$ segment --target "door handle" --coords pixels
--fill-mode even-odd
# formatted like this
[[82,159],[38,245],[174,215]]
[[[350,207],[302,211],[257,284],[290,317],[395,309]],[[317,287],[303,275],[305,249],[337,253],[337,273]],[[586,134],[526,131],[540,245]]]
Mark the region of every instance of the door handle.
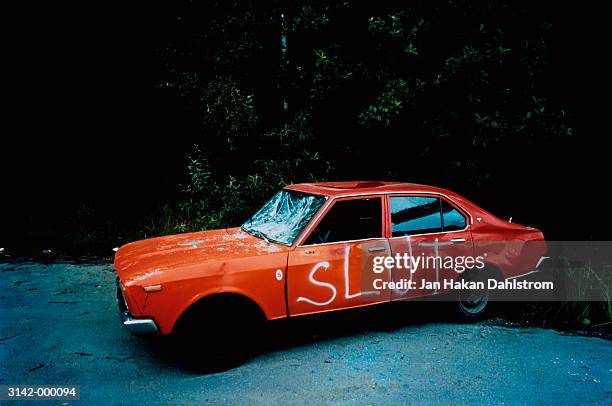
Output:
[[452,243],[462,243],[466,241],[466,239],[464,238],[454,238],[449,241]]
[[304,251],[304,254],[309,255],[314,254],[315,252],[315,250],[313,249],[308,249]]
[[369,252],[377,252],[384,251],[387,249],[384,247],[373,247],[368,249]]

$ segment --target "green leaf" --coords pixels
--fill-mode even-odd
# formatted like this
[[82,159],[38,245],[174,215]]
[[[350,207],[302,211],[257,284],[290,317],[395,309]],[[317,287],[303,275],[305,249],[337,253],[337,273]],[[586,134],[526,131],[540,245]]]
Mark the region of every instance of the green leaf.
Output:
[[404,53],[405,52],[412,55],[418,55],[418,49],[415,47],[413,43],[409,43],[409,45],[404,49]]

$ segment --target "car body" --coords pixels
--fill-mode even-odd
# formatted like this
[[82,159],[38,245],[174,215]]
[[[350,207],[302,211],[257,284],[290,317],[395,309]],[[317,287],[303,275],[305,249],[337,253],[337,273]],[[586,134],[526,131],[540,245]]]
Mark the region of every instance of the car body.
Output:
[[434,253],[439,256],[480,256],[488,269],[493,271],[499,279],[515,278],[535,271],[546,252],[543,234],[539,230],[500,219],[454,192],[436,187],[398,182],[355,181],[297,184],[286,186],[241,227],[157,237],[123,245],[116,253],[115,267],[118,278],[117,292],[124,324],[133,333],[172,334],[179,319],[196,304],[210,297],[240,298],[253,304],[267,320],[272,320],[449,293],[446,287],[378,290],[370,288],[374,278],[385,283],[407,277],[435,282],[444,278],[461,279],[464,273],[442,268],[420,270],[413,266],[407,270],[389,269],[379,273],[372,272],[373,259],[380,256],[392,257],[405,254],[417,257]]

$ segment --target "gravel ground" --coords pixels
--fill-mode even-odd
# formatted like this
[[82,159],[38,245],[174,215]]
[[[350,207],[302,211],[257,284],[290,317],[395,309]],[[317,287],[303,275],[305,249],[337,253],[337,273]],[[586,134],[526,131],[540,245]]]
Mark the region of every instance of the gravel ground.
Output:
[[575,336],[538,328],[510,328],[486,324],[455,324],[438,315],[414,317],[405,314],[423,314],[417,305],[365,314],[276,323],[268,331],[266,350],[243,365],[224,372],[210,374],[198,373],[183,366],[174,355],[171,340],[133,338],[120,324],[116,310],[113,269],[109,263],[98,264],[10,262],[0,264],[0,384],[75,384],[81,387],[81,402],[101,404],[133,404],[157,402],[278,404],[293,403],[376,404],[380,403],[529,404],[555,403],[572,404],[597,403],[612,404],[612,342],[597,338]]

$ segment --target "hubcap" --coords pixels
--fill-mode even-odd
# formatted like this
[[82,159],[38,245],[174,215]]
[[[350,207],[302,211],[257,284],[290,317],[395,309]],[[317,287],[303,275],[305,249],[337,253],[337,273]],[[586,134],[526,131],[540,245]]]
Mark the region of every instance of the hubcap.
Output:
[[480,291],[475,291],[471,290],[468,292],[461,292],[459,304],[466,313],[474,315],[482,312],[488,303],[488,290]]

